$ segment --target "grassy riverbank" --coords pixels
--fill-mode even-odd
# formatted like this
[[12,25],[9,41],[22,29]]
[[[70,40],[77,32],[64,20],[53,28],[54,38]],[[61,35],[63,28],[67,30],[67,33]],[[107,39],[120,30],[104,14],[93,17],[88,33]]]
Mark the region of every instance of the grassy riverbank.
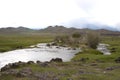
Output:
[[10,51],[11,50],[25,48],[31,45],[39,43],[44,43],[53,41],[53,37],[45,36],[38,36],[32,35],[34,36],[28,35],[7,35],[9,36],[6,35],[2,36],[4,35],[0,35],[0,52]]
[[[3,80],[40,80],[38,79],[43,80],[119,80],[120,78],[119,73],[120,75],[120,63],[116,63],[115,60],[116,59],[119,57],[120,57],[120,38],[118,37],[106,37],[102,38],[101,42],[105,43],[110,44],[109,49],[111,50],[112,54],[110,55],[103,55],[99,52],[93,49],[88,48],[84,50],[82,51],[84,52],[77,53],[75,57],[70,61],[72,62],[67,62],[59,63],[57,62],[47,63],[47,65],[35,64],[29,64],[21,67],[15,68],[12,69],[14,73],[14,70],[20,72],[24,70],[24,71],[28,68],[30,69],[31,73],[30,75],[25,77],[26,76],[21,76],[13,74],[7,74],[6,75],[7,71],[2,73],[4,73],[4,74],[0,76],[0,79]],[[25,40],[23,41],[26,41],[26,37]],[[49,39],[51,40],[50,37]],[[43,39],[46,40],[48,39]]]

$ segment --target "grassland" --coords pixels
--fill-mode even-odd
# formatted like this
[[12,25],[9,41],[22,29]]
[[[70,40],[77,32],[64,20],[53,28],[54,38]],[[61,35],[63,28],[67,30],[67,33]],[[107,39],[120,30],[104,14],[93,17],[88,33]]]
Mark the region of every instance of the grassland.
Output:
[[46,36],[42,36],[36,35],[38,36],[32,35],[33,36],[29,35],[0,35],[0,52],[3,52],[11,50],[25,48],[31,45],[39,43],[44,43],[48,42],[53,41],[53,37]]
[[[115,51],[110,55],[103,55],[99,52],[93,49],[87,48],[89,49],[86,49],[82,52],[76,54],[75,56],[71,61],[71,62],[56,63],[56,62],[50,63],[49,62],[47,67],[45,67],[41,66],[37,64],[32,64],[22,67],[15,69],[16,70],[22,70],[24,68],[30,68],[33,72],[35,74],[44,75],[44,78],[46,75],[46,80],[120,80],[120,63],[116,63],[114,60],[119,57],[120,57],[120,37],[103,37],[101,41],[103,43],[109,44],[110,45],[109,47],[110,51],[112,48],[115,48]],[[4,75],[0,76],[0,79],[5,80],[39,80],[33,76],[29,77],[19,77],[9,74],[8,75]],[[45,38],[43,42],[47,40],[48,41],[50,41],[52,39],[48,40],[48,38]],[[23,40],[21,41],[27,41],[25,40],[29,38],[23,38]],[[34,41],[31,41],[30,39],[30,41],[34,43]],[[40,39],[39,37],[38,41],[39,43],[39,39]],[[34,38],[37,39],[37,38],[38,37]],[[37,42],[36,40],[35,43]],[[22,44],[22,42],[20,43]],[[39,79],[41,80],[43,79]],[[29,40],[28,41],[29,43]]]

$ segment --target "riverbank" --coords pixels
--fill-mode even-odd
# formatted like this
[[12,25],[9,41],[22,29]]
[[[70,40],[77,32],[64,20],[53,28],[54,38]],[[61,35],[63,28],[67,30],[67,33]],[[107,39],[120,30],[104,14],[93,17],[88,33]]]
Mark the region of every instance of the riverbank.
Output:
[[53,41],[54,37],[50,36],[46,36],[34,35],[0,35],[0,53],[13,50],[26,48],[32,45],[40,43],[47,43]]
[[[119,76],[120,72],[119,73],[120,68],[120,59],[117,57],[113,56],[113,54],[109,55],[104,55],[99,52],[95,50],[87,50],[87,51],[83,53],[83,52],[76,54],[76,56],[71,60],[73,61],[67,62],[62,62],[62,60],[61,59],[57,61],[54,60],[49,62],[43,62],[37,61],[36,63],[32,61],[26,62],[28,63],[22,62],[14,63],[12,64],[8,64],[12,67],[9,68],[8,66],[6,67],[9,69],[3,68],[1,73],[0,71],[0,79],[7,80],[41,80],[119,80]],[[117,62],[116,63],[117,58],[119,61]]]
[[[108,37],[103,40],[102,39],[102,43],[110,44],[109,49],[112,54],[110,55],[104,55],[97,51],[98,50],[91,49],[87,49],[82,52],[79,53],[75,55],[75,57],[69,62],[48,62],[47,65],[41,62],[39,63],[41,64],[33,64],[35,63],[24,65],[26,66],[21,66],[17,68],[13,68],[9,70],[1,72],[0,73],[0,79],[5,80],[119,80],[120,78],[119,73],[120,75],[120,52],[120,44],[117,43],[120,43],[120,38],[114,38]],[[40,65],[43,64],[45,65]],[[15,75],[14,73],[15,71]]]
[[[37,63],[35,63],[31,61],[30,61],[26,63],[22,62],[14,63],[14,66],[11,66],[13,67],[7,70],[3,69],[1,73],[0,71],[0,79],[5,80],[119,80],[119,76],[120,72],[119,73],[120,68],[120,64],[119,63],[111,62],[113,63],[109,62],[85,62],[83,61],[61,62],[62,61],[58,62],[53,61],[51,62],[44,62],[44,63],[37,61]],[[18,64],[20,65],[17,65]]]
[[54,46],[47,46],[47,44],[45,43],[41,43],[36,45],[35,46],[35,47],[23,49],[16,50],[5,52],[2,54],[0,54],[0,68],[6,65],[7,64],[16,62],[20,61],[24,62],[31,61],[36,61],[38,60],[42,62],[49,61],[53,58],[61,58],[64,62],[72,60],[70,59],[73,58],[75,54],[81,51],[81,50],[77,48],[75,49],[70,48],[70,47]]

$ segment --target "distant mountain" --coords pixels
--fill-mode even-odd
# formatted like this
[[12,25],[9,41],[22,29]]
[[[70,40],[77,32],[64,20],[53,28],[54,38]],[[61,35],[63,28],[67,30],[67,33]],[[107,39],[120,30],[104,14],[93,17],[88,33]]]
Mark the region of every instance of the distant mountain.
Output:
[[21,26],[17,28],[12,27],[2,28],[0,28],[0,34],[17,34],[24,33],[25,31],[25,33],[33,31],[34,30],[24,27]]
[[63,26],[59,26],[55,25],[57,26],[48,26],[48,27],[44,29],[40,29],[39,32],[44,33],[48,33],[61,34],[71,34],[75,32],[79,32],[80,30],[81,29],[73,28],[67,28]]
[[51,26],[48,26],[47,28],[39,30],[42,32],[54,32],[52,33],[59,32],[65,32],[65,31],[67,28],[63,26],[53,26],[55,27]]
[[[119,31],[111,30],[112,28],[110,30],[110,27],[108,31],[108,29],[103,29],[105,28],[102,29],[96,26],[97,27],[93,28],[95,25],[94,26],[90,25],[87,27],[82,29],[74,28],[67,28],[63,26],[48,26],[48,27],[44,29],[40,29],[39,32],[45,33],[49,33],[60,34],[71,34],[77,32],[81,33],[82,34],[83,34],[89,31],[94,32],[98,32],[103,35],[118,35],[116,36],[120,35],[120,32]],[[89,27],[90,26],[92,27]]]
[[10,34],[8,35],[15,34],[23,34],[21,35],[25,34],[29,35],[27,34],[32,35],[42,35],[46,34],[46,33],[51,35],[52,34],[58,35],[63,34],[72,34],[76,32],[83,34],[85,34],[87,32],[97,32],[101,34],[102,35],[107,35],[120,36],[120,32],[119,31],[115,31],[104,29],[98,29],[100,28],[95,26],[97,25],[92,26],[94,25],[88,25],[88,27],[81,29],[75,28],[71,27],[73,28],[68,28],[63,26],[59,26],[55,25],[57,26],[49,26],[46,28],[38,30],[35,30],[27,28],[21,26],[17,28],[10,27],[4,28],[0,28],[0,32],[1,36],[3,34],[8,34],[6,35]]

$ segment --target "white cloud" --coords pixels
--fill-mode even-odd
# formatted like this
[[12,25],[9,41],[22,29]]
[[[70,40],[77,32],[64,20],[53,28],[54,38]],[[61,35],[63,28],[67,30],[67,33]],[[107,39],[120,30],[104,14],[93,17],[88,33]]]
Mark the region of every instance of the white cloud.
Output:
[[85,17],[86,15],[86,13],[75,4],[74,1],[70,0],[18,0],[20,1],[16,0],[0,0],[0,26],[27,26],[31,27],[36,26],[36,27],[40,26],[44,26],[58,24],[80,17]]
[[99,0],[101,1],[97,0],[99,1],[97,2],[95,7],[93,7],[95,8],[91,10],[91,14],[90,14],[93,18],[94,21],[98,21],[103,23],[106,24],[110,25],[114,25],[120,21],[120,14],[119,16],[120,13],[119,8],[120,6],[119,5],[120,1],[118,0]]
[[[68,22],[72,20],[83,19],[88,20],[88,22],[96,22],[100,23],[114,26],[120,22],[120,13],[119,9],[120,5],[119,6],[120,1],[118,0],[0,0],[0,27],[17,26],[24,26],[34,28],[39,28],[50,25],[54,25],[63,23]],[[77,23],[79,22],[78,20]]]

